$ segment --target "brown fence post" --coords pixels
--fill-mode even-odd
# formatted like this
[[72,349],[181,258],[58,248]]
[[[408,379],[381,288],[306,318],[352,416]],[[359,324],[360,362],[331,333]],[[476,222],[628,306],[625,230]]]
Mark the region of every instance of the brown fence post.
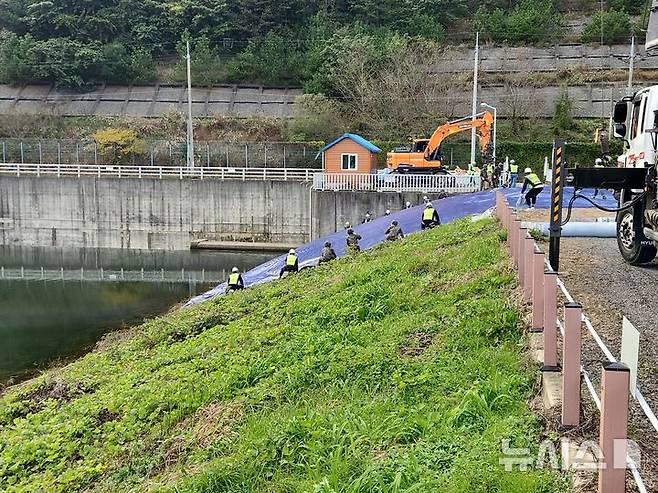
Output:
[[533,281],[534,267],[534,262],[535,241],[531,236],[527,236],[525,240],[524,250],[525,260],[525,264],[523,284],[524,289],[523,290],[524,298],[526,302],[531,302],[532,300]]
[[621,363],[604,363],[602,372],[601,391],[600,435],[599,444],[603,457],[603,464],[599,469],[598,493],[625,493],[625,487],[627,444],[627,430],[629,407],[629,389],[630,371],[628,367]]
[[525,240],[527,236],[527,228],[520,227],[517,239],[517,246],[518,268],[518,275],[521,287],[523,288],[523,283],[525,272]]
[[518,247],[520,231],[521,226],[521,222],[515,214],[512,223],[511,227],[512,233],[512,241],[510,247],[513,255],[514,267],[518,268],[519,264]]
[[545,298],[544,287],[544,272],[545,258],[544,253],[540,251],[535,251],[533,257],[533,277],[532,300],[532,321],[531,332],[542,332],[544,327],[544,302]]
[[560,369],[557,358],[557,273],[549,269],[544,272],[544,320],[543,325],[544,331],[543,335],[544,359],[542,371],[559,371]]
[[563,345],[562,403],[561,425],[563,429],[579,426],[580,410],[581,382],[581,341],[582,319],[582,306],[576,302],[564,304],[564,327],[565,331]]

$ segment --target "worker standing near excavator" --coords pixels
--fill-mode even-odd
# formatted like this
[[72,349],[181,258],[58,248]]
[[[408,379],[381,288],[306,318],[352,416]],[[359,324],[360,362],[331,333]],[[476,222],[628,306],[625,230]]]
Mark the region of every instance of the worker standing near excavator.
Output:
[[509,170],[510,174],[509,185],[510,188],[516,188],[518,179],[518,165],[515,160],[510,160],[509,163]]
[[421,229],[423,230],[437,226],[441,224],[440,219],[438,212],[434,209],[433,204],[430,202],[426,204],[426,205],[422,215]]
[[291,249],[286,257],[284,265],[280,272],[280,278],[283,277],[284,273],[288,272],[289,273],[295,273],[299,271],[298,257],[296,253],[295,249]]
[[543,183],[536,173],[533,172],[531,168],[524,169],[525,179],[521,193],[523,195],[528,188],[529,190],[525,195],[526,202],[527,206],[531,209],[535,207],[538,195],[542,192],[544,187]]

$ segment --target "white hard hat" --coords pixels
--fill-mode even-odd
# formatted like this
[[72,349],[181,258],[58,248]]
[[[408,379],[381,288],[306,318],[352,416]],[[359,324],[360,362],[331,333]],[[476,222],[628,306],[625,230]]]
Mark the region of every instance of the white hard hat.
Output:
[[512,160],[509,161],[510,164],[515,164],[516,162],[516,161],[512,159]]
[[233,267],[232,272],[234,273],[238,273],[239,271],[240,270],[236,267]]
[[294,248],[292,249],[290,249],[289,254],[295,254],[296,252]]
[[426,207],[426,208],[430,208],[434,206],[433,205],[432,202],[427,202]]
[[529,174],[532,173],[532,169],[530,168],[525,168],[524,172],[525,174]]
[[595,164],[599,165],[603,163],[603,160],[600,158],[596,158],[595,163]]
[[390,209],[387,209],[386,212],[387,215],[391,213]]

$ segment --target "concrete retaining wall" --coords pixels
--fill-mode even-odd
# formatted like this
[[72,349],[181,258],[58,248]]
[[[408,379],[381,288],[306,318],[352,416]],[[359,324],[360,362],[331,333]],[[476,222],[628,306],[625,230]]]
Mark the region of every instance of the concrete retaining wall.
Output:
[[274,181],[234,181],[155,179],[13,177],[1,176],[0,181],[0,245],[68,247],[187,250],[193,240],[202,238],[225,241],[248,241],[301,244],[308,241],[311,231],[314,238],[342,229],[346,221],[357,225],[368,210],[375,216],[382,215],[386,209],[401,209],[407,200],[415,204],[422,202],[422,193],[311,192],[307,183]]

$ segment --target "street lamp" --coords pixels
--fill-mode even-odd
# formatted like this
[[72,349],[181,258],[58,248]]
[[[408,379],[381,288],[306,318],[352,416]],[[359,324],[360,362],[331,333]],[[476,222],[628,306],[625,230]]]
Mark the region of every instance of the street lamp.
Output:
[[486,108],[493,110],[494,115],[493,138],[493,151],[492,156],[495,165],[497,156],[496,152],[497,140],[497,109],[490,105],[485,103],[481,103],[481,107]]

